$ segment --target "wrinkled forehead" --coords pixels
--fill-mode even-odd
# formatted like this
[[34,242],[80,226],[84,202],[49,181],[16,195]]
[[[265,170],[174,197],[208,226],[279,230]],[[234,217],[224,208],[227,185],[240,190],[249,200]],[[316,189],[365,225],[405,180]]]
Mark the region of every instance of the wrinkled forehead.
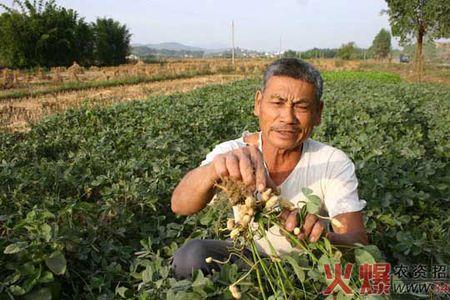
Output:
[[268,97],[279,96],[285,97],[288,99],[308,99],[315,100],[315,88],[313,84],[301,79],[297,79],[285,76],[271,76],[268,80],[265,88],[263,92],[264,97]]

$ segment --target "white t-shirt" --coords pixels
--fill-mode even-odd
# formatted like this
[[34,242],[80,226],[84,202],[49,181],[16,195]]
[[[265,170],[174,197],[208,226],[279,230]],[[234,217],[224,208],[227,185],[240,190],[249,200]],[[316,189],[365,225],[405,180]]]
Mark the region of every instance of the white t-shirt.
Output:
[[[330,218],[343,213],[359,211],[365,207],[366,202],[359,199],[357,190],[358,182],[355,173],[355,168],[352,162],[343,151],[308,138],[303,144],[302,154],[299,161],[293,170],[285,180],[279,187],[281,190],[281,196],[296,205],[301,200],[307,200],[302,192],[302,188],[309,188],[322,200],[324,209],[328,214]],[[218,145],[207,155],[205,160],[200,165],[205,165],[212,162],[215,156],[247,145],[244,141],[244,137],[250,133],[244,132],[240,138],[222,143]],[[285,237],[281,235],[279,228],[274,226],[266,232],[271,244],[279,254],[287,253],[293,250],[290,244]],[[260,248],[270,255],[272,252],[269,245],[266,240],[256,240]],[[259,134],[259,149],[262,150],[261,141],[261,134]],[[238,210],[234,209],[234,214],[238,218],[237,211]]]

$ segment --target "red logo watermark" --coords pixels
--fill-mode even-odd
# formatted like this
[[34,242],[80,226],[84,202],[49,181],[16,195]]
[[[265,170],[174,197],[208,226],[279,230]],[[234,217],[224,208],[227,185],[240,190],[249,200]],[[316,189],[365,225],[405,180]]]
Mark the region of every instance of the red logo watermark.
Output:
[[[390,263],[376,263],[370,264],[366,263],[360,265],[357,271],[360,284],[358,293],[361,295],[378,295],[401,294],[407,294],[411,293],[428,295],[431,293],[437,294],[450,295],[450,291],[448,279],[448,269],[446,265],[434,265],[429,268],[425,265],[400,265],[392,267]],[[349,285],[353,268],[353,264],[347,264],[344,269],[340,263],[337,263],[332,266],[329,264],[324,264],[324,269],[326,278],[329,284],[321,294],[328,295],[341,291],[346,295],[352,295],[355,293]]]
[[391,265],[388,263],[376,263],[374,264],[364,264],[360,265],[359,270],[359,277],[362,281],[362,285],[360,289],[360,294],[369,295],[388,295],[390,292],[390,277]]
[[339,286],[340,289],[346,294],[353,294],[353,292],[346,282],[349,282],[351,276],[351,272],[354,264],[347,264],[345,268],[344,274],[342,274],[342,264],[338,263],[334,265],[334,279],[331,270],[330,264],[324,264],[324,267],[327,280],[333,280],[328,286],[322,293],[325,295],[329,295],[334,292],[335,288]]
[[[363,282],[358,293],[365,295],[386,295],[390,293],[390,279],[391,265],[388,263],[377,263],[373,264],[363,264],[359,266],[359,279]],[[348,285],[353,267],[353,264],[347,264],[345,267],[344,273],[342,273],[342,265],[338,263],[334,265],[334,278],[330,264],[325,264],[324,267],[325,273],[327,280],[333,280],[322,293],[324,295],[329,295],[335,292],[335,288],[339,288],[347,295],[352,295],[353,291]]]

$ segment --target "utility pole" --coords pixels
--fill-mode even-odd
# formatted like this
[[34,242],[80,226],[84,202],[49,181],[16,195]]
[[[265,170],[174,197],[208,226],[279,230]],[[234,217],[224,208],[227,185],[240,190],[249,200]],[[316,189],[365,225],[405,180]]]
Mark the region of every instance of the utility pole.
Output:
[[279,58],[281,58],[282,54],[282,39],[280,35],[279,46]]
[[232,65],[235,66],[235,43],[234,26],[234,20],[232,20],[231,28],[232,34]]

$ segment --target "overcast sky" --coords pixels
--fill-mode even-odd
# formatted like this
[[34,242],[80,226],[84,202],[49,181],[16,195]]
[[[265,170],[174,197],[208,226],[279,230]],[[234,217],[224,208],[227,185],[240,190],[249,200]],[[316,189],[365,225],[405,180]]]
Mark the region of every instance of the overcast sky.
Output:
[[242,48],[260,50],[278,50],[281,44],[282,49],[306,50],[314,47],[327,48],[339,47],[342,43],[353,41],[360,47],[369,47],[376,33],[382,28],[389,29],[388,17],[379,13],[387,7],[384,0],[224,0],[194,0],[190,1],[174,0],[56,0],[57,3],[76,10],[90,22],[97,17],[110,17],[127,24],[132,34],[132,43],[144,43],[178,42],[189,45],[212,48],[229,46],[231,42],[231,20],[235,20],[235,29],[236,45]]

